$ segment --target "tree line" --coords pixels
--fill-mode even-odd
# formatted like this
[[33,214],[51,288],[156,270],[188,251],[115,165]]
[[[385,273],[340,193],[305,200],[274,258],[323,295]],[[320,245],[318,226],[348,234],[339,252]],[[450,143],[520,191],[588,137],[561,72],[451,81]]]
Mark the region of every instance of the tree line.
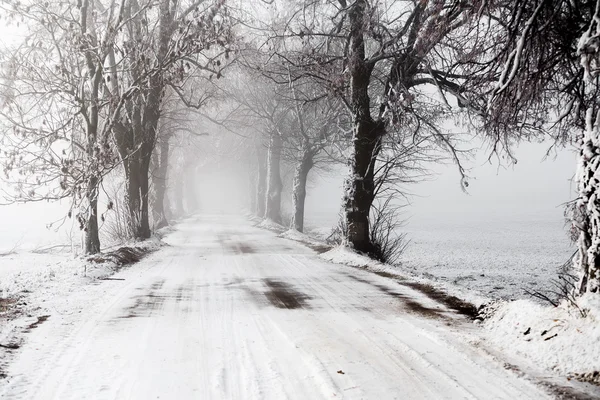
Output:
[[512,150],[517,142],[551,137],[557,145],[574,145],[578,149],[577,196],[570,208],[578,250],[573,263],[580,277],[577,293],[600,291],[600,201],[597,194],[600,157],[598,90],[600,35],[600,1],[556,0],[284,0],[240,2],[233,0],[88,0],[48,2],[1,0],[3,18],[22,31],[21,40],[3,51],[0,107],[3,167],[7,179],[14,183],[18,200],[72,198],[72,213],[85,233],[85,252],[99,252],[97,197],[104,177],[116,170],[123,174],[129,236],[139,239],[150,237],[152,226],[166,225],[165,197],[172,138],[180,131],[202,134],[191,125],[177,123],[191,115],[242,135],[238,157],[254,167],[249,174],[250,207],[258,216],[281,223],[282,164],[293,166],[291,228],[303,231],[308,177],[313,169],[344,162],[350,170],[344,181],[342,226],[344,245],[377,258],[383,249],[372,229],[378,202],[390,205],[389,199],[403,195],[402,185],[417,180],[429,163],[448,158],[455,163],[460,184],[467,189],[469,176],[462,164],[465,150],[454,126],[485,139],[493,152],[514,161]]

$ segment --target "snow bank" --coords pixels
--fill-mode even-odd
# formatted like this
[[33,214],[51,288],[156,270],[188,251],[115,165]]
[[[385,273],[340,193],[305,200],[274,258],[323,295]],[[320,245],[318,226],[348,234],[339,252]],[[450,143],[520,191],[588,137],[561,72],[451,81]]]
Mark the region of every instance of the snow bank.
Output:
[[257,226],[257,227],[270,230],[275,232],[277,233],[281,233],[287,230],[287,228],[278,223],[277,223],[272,220],[267,218],[267,219],[262,220]]
[[344,264],[355,267],[359,267],[367,269],[378,269],[387,267],[385,265],[355,251],[345,246],[337,246],[331,250],[320,255],[324,259],[339,264]]
[[440,291],[445,293],[450,296],[454,296],[460,299],[472,304],[477,308],[488,303],[490,300],[482,296],[477,293],[468,291],[458,287],[429,279],[424,277],[410,276],[406,275],[402,270],[394,266],[376,261],[345,246],[338,246],[327,252],[320,255],[323,259],[339,264],[343,264],[367,270],[382,275],[405,280],[410,278],[410,281],[429,286]]
[[[559,307],[544,306],[530,300],[503,301],[493,302],[489,299],[460,289],[452,285],[445,285],[423,278],[411,276],[410,280],[432,286],[477,306],[488,304],[484,312],[482,336],[492,347],[510,356],[523,357],[542,368],[556,371],[560,374],[600,384],[600,308],[600,296],[589,295],[579,300],[579,307],[588,315],[584,318],[578,308],[568,304],[563,304]],[[340,246],[320,255],[326,260],[367,270],[380,274],[401,279],[406,278],[399,269],[373,260],[346,247]]]
[[[110,255],[110,251],[118,249],[116,247],[99,256],[86,257],[76,256],[69,252],[46,253],[21,252],[0,258],[1,265],[0,270],[0,298],[14,297],[24,293],[34,292],[39,289],[56,285],[60,283],[61,285],[77,283],[81,284],[92,280],[104,278],[115,273],[119,266]],[[152,238],[141,243],[132,243],[128,247],[139,249],[143,252],[150,252],[159,248],[162,244],[158,238]],[[104,259],[102,255],[107,255]]]
[[315,228],[310,228],[308,231],[309,235],[323,241],[327,240],[331,235],[333,230],[329,227],[313,227]]
[[[55,301],[59,299],[67,304],[73,292],[99,279],[106,279],[123,267],[119,252],[123,247],[89,257],[75,256],[69,252],[61,252],[38,254],[30,252],[16,253],[0,258],[0,298],[12,306],[6,309],[0,308],[0,344],[20,346],[25,329],[36,324],[39,319],[55,313]],[[135,250],[138,256],[158,249],[163,244],[157,237],[143,242],[132,244],[124,249]],[[6,356],[0,346],[0,359]]]
[[300,232],[294,229],[290,229],[278,235],[279,237],[299,242],[304,243],[310,246],[328,246],[324,241],[318,240],[306,234]]
[[526,357],[542,367],[585,380],[595,380],[600,383],[598,375],[594,375],[594,371],[600,371],[600,298],[596,295],[589,295],[581,299],[580,306],[588,315],[584,318],[576,307],[565,303],[557,307],[544,306],[528,300],[518,300],[510,302],[501,302],[492,307],[491,316],[484,321],[487,338],[494,346],[507,353]]

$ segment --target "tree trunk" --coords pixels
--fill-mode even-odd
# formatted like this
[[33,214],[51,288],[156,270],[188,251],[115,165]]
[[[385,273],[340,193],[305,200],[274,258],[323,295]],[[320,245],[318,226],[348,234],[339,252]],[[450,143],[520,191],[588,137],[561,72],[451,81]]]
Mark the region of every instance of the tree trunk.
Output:
[[151,236],[151,232],[149,224],[148,202],[149,186],[149,160],[140,159],[140,157],[132,155],[125,164],[126,174],[126,179],[125,184],[126,190],[125,194],[128,214],[130,234],[134,239],[139,240],[147,239]]
[[265,216],[266,195],[267,191],[267,164],[266,155],[264,150],[262,147],[257,150],[258,170],[258,176],[256,184],[256,210],[255,215],[261,218]]
[[595,115],[591,106],[587,114],[587,127],[581,144],[579,166],[577,173],[577,180],[579,196],[576,205],[575,224],[579,231],[578,248],[578,255],[575,260],[576,268],[580,273],[579,294],[590,292],[596,293],[600,291],[600,189],[596,175],[600,167],[600,113]]
[[280,136],[277,132],[270,134],[270,139],[268,151],[267,174],[267,192],[265,206],[265,212],[264,217],[277,223],[281,224],[282,220],[281,215],[281,202],[282,182],[280,172],[280,165],[282,141]]
[[371,107],[368,89],[374,65],[365,61],[365,54],[364,33],[366,0],[357,0],[351,7],[349,11],[350,31],[350,43],[349,66],[351,81],[351,102],[353,117],[353,153],[350,163],[350,176],[345,180],[344,215],[347,228],[345,241],[356,250],[368,253],[372,253],[374,249],[370,236],[369,223],[369,213],[375,194],[374,170],[375,166],[375,161],[380,149],[380,140],[385,131],[383,123],[374,121],[371,115]]
[[90,180],[86,195],[88,206],[84,230],[84,254],[95,254],[100,252],[100,244],[98,222],[98,193],[99,179],[93,176]]
[[165,206],[167,182],[168,169],[169,137],[163,137],[160,144],[159,151],[159,155],[157,158],[157,167],[154,174],[152,175],[153,179],[153,184],[155,195],[153,206],[153,220],[155,229],[159,229],[168,225],[168,221],[166,217]]
[[307,179],[308,175],[313,166],[313,155],[308,151],[303,154],[302,159],[296,169],[293,184],[293,192],[292,197],[294,214],[292,218],[291,227],[299,232],[303,232],[304,224],[306,190]]
[[149,169],[151,156],[149,155],[142,160],[140,174],[141,174],[140,181],[141,212],[141,218],[138,230],[137,238],[142,239],[146,239],[151,237],[151,231],[149,221]]
[[[160,71],[149,76],[143,83],[139,93],[129,99],[126,108],[129,112],[129,121],[127,125],[117,122],[114,127],[115,139],[119,153],[125,169],[126,181],[126,201],[129,219],[130,236],[139,240],[148,239],[151,235],[149,219],[149,169],[153,151],[156,143],[158,125],[161,114],[161,104],[164,94],[165,84],[163,75],[164,71]],[[168,42],[173,29],[172,20],[173,16],[169,12],[169,1],[161,1],[158,6],[160,15],[158,48],[155,55],[159,63],[164,62],[168,53]],[[129,36],[131,40],[138,40],[137,36],[142,30],[143,22],[141,16],[137,14],[138,8],[137,2],[128,2],[126,16],[130,21],[130,26]],[[144,73],[138,64],[134,63],[129,66],[133,79],[139,79]]]

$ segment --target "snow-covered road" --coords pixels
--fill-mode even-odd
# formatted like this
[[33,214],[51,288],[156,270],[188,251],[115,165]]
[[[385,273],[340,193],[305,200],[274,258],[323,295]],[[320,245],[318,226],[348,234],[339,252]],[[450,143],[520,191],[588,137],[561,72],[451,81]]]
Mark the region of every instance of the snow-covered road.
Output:
[[62,307],[29,334],[25,345],[8,370],[9,379],[0,381],[0,397],[8,399],[384,399],[538,399],[548,397],[537,386],[506,369],[465,340],[464,331],[470,329],[470,323],[416,291],[393,280],[353,268],[332,264],[321,260],[315,252],[298,243],[276,237],[274,233],[256,228],[238,216],[204,216],[187,220],[164,240],[170,245],[113,277],[121,280],[103,281],[75,293],[66,301],[79,307]]

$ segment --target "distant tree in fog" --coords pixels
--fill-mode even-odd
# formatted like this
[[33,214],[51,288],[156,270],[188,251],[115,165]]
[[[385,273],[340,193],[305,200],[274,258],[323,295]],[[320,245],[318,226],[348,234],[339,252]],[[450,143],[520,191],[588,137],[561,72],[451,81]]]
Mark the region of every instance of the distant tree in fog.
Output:
[[159,124],[163,110],[163,101],[168,91],[172,89],[184,102],[194,102],[184,94],[190,78],[201,71],[220,77],[223,66],[231,51],[230,46],[233,40],[227,9],[222,0],[210,1],[194,0],[179,2],[164,0],[142,6],[135,0],[128,0],[125,4],[127,24],[124,30],[123,51],[110,67],[113,93],[120,93],[123,88],[135,83],[137,90],[130,98],[113,129],[114,139],[125,171],[127,204],[132,237],[139,239],[148,238],[151,233],[149,219],[149,172],[152,154],[157,142]]
[[[242,128],[246,127],[246,132],[251,135],[258,133],[258,137],[252,139],[251,144],[254,153],[258,158],[257,166],[258,178],[256,182],[257,186],[257,210],[260,218],[266,218],[278,223],[282,223],[281,208],[281,195],[283,188],[281,173],[282,152],[290,124],[292,120],[292,108],[289,102],[285,102],[276,92],[273,83],[250,71],[243,71],[233,86],[224,89],[236,105],[233,111],[227,113],[227,117],[220,120],[227,120],[227,125],[231,127]],[[266,151],[262,150],[266,147]],[[259,202],[263,202],[264,206]]]
[[339,144],[343,142],[343,134],[348,125],[348,120],[346,111],[337,99],[320,95],[319,91],[306,84],[302,86],[290,79],[288,89],[292,108],[293,122],[289,127],[284,146],[286,156],[296,165],[292,189],[292,201],[293,211],[291,223],[291,228],[304,232],[305,204],[308,175],[315,166],[320,167],[340,160],[335,160],[337,153],[334,143]]

